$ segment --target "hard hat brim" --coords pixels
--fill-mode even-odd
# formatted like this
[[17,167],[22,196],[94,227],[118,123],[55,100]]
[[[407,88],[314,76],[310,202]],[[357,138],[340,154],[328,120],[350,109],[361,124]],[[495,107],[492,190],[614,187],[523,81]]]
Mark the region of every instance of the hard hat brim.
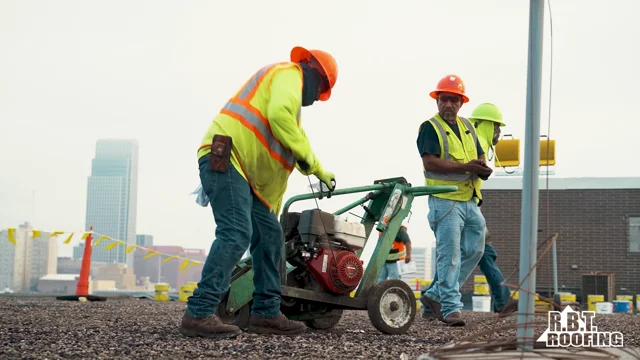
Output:
[[469,98],[465,95],[458,92],[456,92],[449,90],[435,90],[431,92],[430,93],[430,97],[437,100],[439,92],[446,92],[459,95],[462,96],[463,100],[463,103],[465,103],[469,102]]
[[[314,55],[307,49],[303,47],[299,46],[295,46],[290,53],[290,61],[297,63],[303,61],[309,61]],[[331,95],[331,87],[328,90],[320,94],[318,100],[322,101],[326,101],[330,99]],[[327,70],[322,63],[318,61],[324,72],[326,78]]]

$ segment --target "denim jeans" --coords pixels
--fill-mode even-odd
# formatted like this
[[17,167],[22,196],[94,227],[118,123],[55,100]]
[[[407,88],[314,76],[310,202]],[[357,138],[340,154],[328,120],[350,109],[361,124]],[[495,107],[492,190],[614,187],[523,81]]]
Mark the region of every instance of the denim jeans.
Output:
[[215,238],[203,267],[201,278],[197,287],[187,302],[187,314],[193,317],[203,318],[214,314],[220,301],[228,291],[233,270],[249,246],[254,272],[254,289],[251,314],[255,316],[271,318],[280,314],[281,287],[279,269],[282,252],[282,229],[276,215],[254,195],[248,183],[236,169],[230,164],[227,172],[223,173],[212,171],[209,166],[209,156],[204,156],[199,160],[200,178],[203,189],[210,201],[215,223]]
[[504,278],[496,263],[497,253],[491,244],[485,244],[485,251],[478,265],[485,276],[487,280],[493,300],[493,305],[494,311],[500,311],[508,301],[511,295],[510,289],[507,287],[500,284],[504,281]]
[[464,202],[456,201],[430,196],[428,201],[429,207],[428,219],[431,228],[434,232],[437,244],[437,259],[436,270],[439,275],[438,279],[432,282],[431,288],[425,292],[427,296],[441,304],[443,318],[454,312],[459,312],[463,307],[461,300],[460,287],[470,275],[482,257],[485,243],[485,232],[486,222],[474,199]]
[[[396,262],[392,263],[384,263],[379,276],[377,282],[380,282],[389,279],[399,279],[401,278],[398,270],[398,266]],[[400,260],[403,261],[405,260]]]
[[[496,263],[497,253],[491,244],[485,243],[484,253],[478,265],[485,276],[489,285],[492,298],[493,298],[493,308],[496,312],[501,310],[509,299],[511,295],[509,288],[500,284],[504,281],[504,278]],[[437,280],[437,269],[432,282],[432,283],[427,290],[429,290]],[[424,308],[424,312],[430,312],[430,309]],[[463,282],[459,285],[462,286]]]

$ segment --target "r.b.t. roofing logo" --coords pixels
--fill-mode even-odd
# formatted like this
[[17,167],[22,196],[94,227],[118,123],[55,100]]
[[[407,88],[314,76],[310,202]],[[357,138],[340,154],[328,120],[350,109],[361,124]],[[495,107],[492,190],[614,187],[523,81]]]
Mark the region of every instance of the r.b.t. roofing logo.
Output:
[[623,347],[623,334],[619,332],[598,332],[597,327],[593,325],[593,319],[595,316],[595,312],[591,311],[576,312],[570,306],[566,306],[562,312],[552,311],[548,311],[548,327],[538,339],[537,342],[545,342],[548,347]]

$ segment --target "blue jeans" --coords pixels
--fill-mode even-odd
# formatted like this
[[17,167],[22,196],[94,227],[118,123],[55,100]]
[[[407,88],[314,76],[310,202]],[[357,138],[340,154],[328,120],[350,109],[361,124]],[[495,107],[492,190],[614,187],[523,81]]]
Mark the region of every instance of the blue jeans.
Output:
[[[496,312],[500,311],[508,301],[511,295],[509,288],[500,284],[504,281],[504,278],[496,263],[497,253],[491,244],[485,243],[484,253],[478,265],[487,279],[493,299],[493,307]],[[437,269],[433,281],[427,290],[430,289],[437,280]],[[426,307],[423,311],[428,312],[430,311]],[[463,282],[459,285],[462,286]]]
[[401,278],[398,270],[398,266],[396,262],[392,263],[385,263],[382,268],[377,282],[380,282],[389,279],[399,279]]
[[254,270],[254,285],[253,302],[251,314],[258,317],[273,318],[280,314],[280,305],[281,287],[279,269],[282,253],[282,229],[275,213],[271,212],[253,193],[247,182],[230,163],[228,172],[222,173],[212,171],[209,166],[209,156],[204,156],[199,160],[200,178],[203,189],[210,201],[216,226],[215,238],[203,267],[200,283],[187,302],[187,314],[192,317],[203,318],[214,314],[221,299],[228,291],[233,270],[249,246]]
[[432,287],[425,293],[428,297],[440,303],[442,310],[442,316],[446,317],[452,313],[461,311],[463,307],[461,300],[460,285],[465,282],[479,262],[483,254],[485,242],[485,232],[486,222],[474,199],[464,202],[456,201],[430,196],[428,201],[429,207],[428,219],[431,228],[434,232],[437,244],[437,260],[436,271],[440,276],[437,280],[432,282]]

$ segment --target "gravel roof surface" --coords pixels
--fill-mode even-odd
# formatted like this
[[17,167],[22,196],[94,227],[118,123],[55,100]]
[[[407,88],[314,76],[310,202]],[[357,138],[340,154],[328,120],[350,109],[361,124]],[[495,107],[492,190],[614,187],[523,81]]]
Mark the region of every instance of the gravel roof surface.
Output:
[[[309,329],[307,333],[295,337],[245,334],[229,340],[190,339],[178,334],[178,327],[185,308],[185,303],[173,302],[162,303],[140,299],[109,299],[105,302],[92,302],[58,301],[52,298],[0,297],[0,359],[32,358],[36,359],[83,358],[152,359],[213,358],[258,359],[274,358],[283,359],[321,358],[332,359],[387,358],[400,360],[403,353],[413,359],[450,341],[470,337],[476,342],[487,338],[473,335],[493,328],[516,323],[516,316],[499,320],[494,314],[463,311],[467,327],[447,327],[441,322],[422,319],[420,310],[411,329],[404,335],[395,336],[382,334],[371,325],[366,311],[346,311],[339,324],[330,330],[318,331]],[[619,331],[623,333],[625,346],[638,346],[640,334],[640,315],[612,314],[596,316],[595,321],[599,331]],[[515,338],[515,329],[491,332],[489,338],[507,340]],[[535,333],[537,338],[546,327],[546,316],[541,315]]]

